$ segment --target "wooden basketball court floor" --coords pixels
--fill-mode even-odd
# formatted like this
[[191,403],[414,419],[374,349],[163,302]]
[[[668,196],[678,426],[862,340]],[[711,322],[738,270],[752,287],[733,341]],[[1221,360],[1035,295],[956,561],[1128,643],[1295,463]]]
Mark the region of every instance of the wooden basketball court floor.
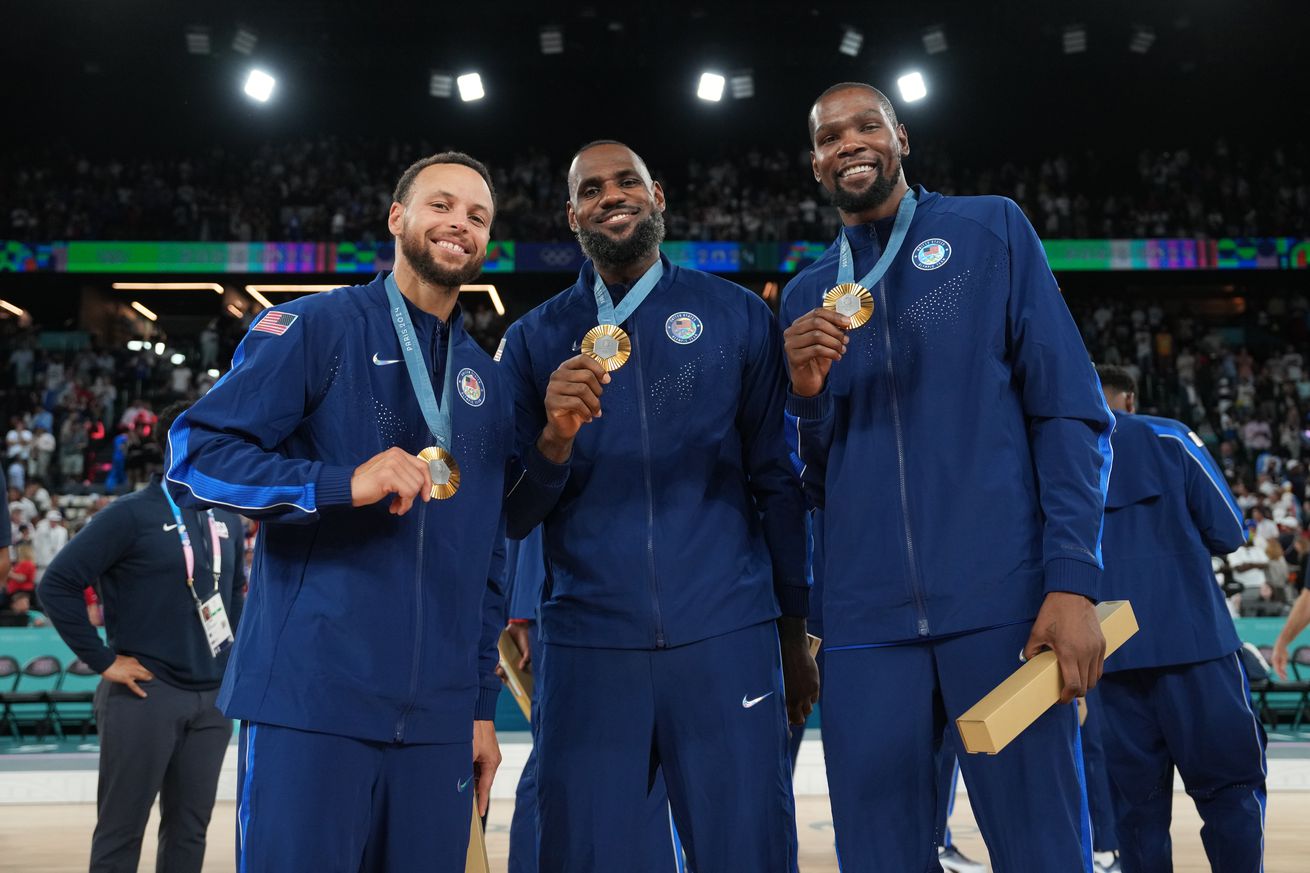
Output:
[[[93,803],[10,805],[0,806],[0,871],[7,873],[85,873],[95,812]],[[1268,812],[1266,873],[1304,873],[1310,865],[1310,791],[1279,791],[1271,793]],[[828,797],[820,795],[804,795],[798,798],[798,826],[801,873],[834,873],[838,870],[832,847],[833,836]],[[1209,870],[1199,839],[1200,820],[1186,794],[1175,793],[1173,836],[1176,873],[1201,873]],[[236,873],[233,846],[235,803],[221,800],[216,806],[209,833],[209,848],[204,869],[207,873]],[[492,872],[506,871],[509,823],[514,805],[511,800],[494,799],[487,837]],[[964,794],[959,797],[951,827],[961,851],[978,860],[986,860],[986,853]],[[148,827],[139,873],[153,872],[157,815]]]

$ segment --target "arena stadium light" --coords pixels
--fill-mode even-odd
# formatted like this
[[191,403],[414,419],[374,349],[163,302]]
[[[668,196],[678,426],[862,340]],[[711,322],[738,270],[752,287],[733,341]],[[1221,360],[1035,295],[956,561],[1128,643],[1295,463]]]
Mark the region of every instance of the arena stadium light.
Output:
[[722,98],[726,81],[723,75],[708,71],[702,73],[698,85],[697,94],[698,98],[710,102],[719,102]]
[[170,358],[170,362],[175,366],[179,366],[185,363],[186,358],[184,354],[180,353],[174,353]]
[[429,92],[430,96],[444,99],[452,96],[454,87],[454,77],[448,72],[434,70],[430,72],[429,83]]
[[276,82],[272,76],[260,69],[251,69],[248,75],[243,90],[246,95],[261,103],[267,102],[271,98]]
[[927,96],[927,88],[922,73],[914,71],[897,78],[897,84],[902,100],[907,103],[919,101]]
[[240,319],[243,317],[243,313],[240,307],[234,304],[229,303],[226,308],[227,312],[235,318]]
[[253,296],[258,293],[301,293],[333,291],[343,286],[339,284],[247,284],[244,289]]
[[207,371],[207,375],[211,377],[216,379],[220,377],[220,371],[212,368]]
[[929,55],[933,55],[943,53],[948,50],[948,45],[944,29],[940,25],[927,28],[922,35],[922,42],[925,50]]
[[461,100],[465,102],[477,101],[485,96],[485,90],[480,75],[475,72],[461,75],[457,78],[456,82]]
[[243,55],[250,56],[253,52],[258,42],[258,36],[251,28],[244,26],[238,26],[233,38],[231,47],[236,52]]
[[1149,27],[1139,25],[1134,27],[1129,44],[1129,50],[1134,53],[1141,54],[1146,54],[1152,46],[1156,38],[1156,35],[1153,29]]
[[506,310],[494,284],[466,284],[460,286],[460,292],[484,292],[488,294],[492,304],[498,315],[504,316]]
[[1062,36],[1062,48],[1065,55],[1085,52],[1087,47],[1087,35],[1086,28],[1080,24],[1065,26]]
[[146,307],[138,301],[132,301],[130,305],[133,309],[146,318],[151,321],[154,322],[158,320],[158,316],[153,311]]
[[0,299],[0,308],[16,316],[21,317],[24,315],[24,310],[17,306],[7,301]]
[[562,54],[564,50],[563,35],[562,29],[556,25],[548,25],[539,31],[540,52],[544,55],[553,55]]
[[140,340],[131,340],[126,344],[129,351],[141,351],[148,348],[148,344]]
[[839,45],[839,52],[847,56],[855,57],[860,53],[864,39],[863,33],[853,28],[847,27],[844,31],[843,36]]
[[253,286],[247,285],[245,290],[255,301],[262,305],[265,309],[272,308],[273,304],[261,293]]
[[209,55],[211,51],[210,28],[200,25],[192,25],[187,27],[185,34],[187,50],[190,55]]
[[731,95],[734,99],[746,99],[754,96],[755,90],[752,70],[740,70],[730,74],[728,84]]
[[221,295],[224,291],[224,287],[218,283],[188,282],[115,282],[110,285],[115,290],[149,290],[153,291],[192,290],[210,290]]
[[157,342],[154,346],[154,353],[158,356],[162,356],[166,349],[165,343],[161,342]]

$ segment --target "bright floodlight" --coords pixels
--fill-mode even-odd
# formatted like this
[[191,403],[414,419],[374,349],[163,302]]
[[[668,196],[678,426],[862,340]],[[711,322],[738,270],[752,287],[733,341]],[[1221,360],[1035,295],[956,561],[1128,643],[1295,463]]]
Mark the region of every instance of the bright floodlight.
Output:
[[921,73],[917,72],[912,72],[896,79],[902,100],[906,102],[913,102],[923,99],[927,94],[926,84]]
[[703,72],[698,85],[697,95],[700,99],[713,102],[721,101],[726,83],[725,76],[710,72]]
[[852,28],[846,28],[839,46],[839,51],[843,54],[853,57],[859,55],[864,39],[864,37],[862,33]]
[[170,358],[171,363],[176,366],[182,365],[185,361],[185,355],[178,353],[174,353]]
[[271,98],[275,85],[275,79],[261,70],[252,69],[249,74],[244,87],[244,94],[259,102],[266,102]]
[[482,99],[486,93],[479,73],[469,73],[459,76],[456,81],[457,86],[461,100],[468,102]]

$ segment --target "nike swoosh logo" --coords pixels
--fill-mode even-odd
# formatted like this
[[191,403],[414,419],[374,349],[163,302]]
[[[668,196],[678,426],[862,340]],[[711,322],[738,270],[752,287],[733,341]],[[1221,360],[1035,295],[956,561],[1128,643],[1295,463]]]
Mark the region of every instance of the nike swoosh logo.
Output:
[[465,790],[472,779],[472,775],[459,782],[457,786],[457,790],[461,793]]
[[176,524],[163,524],[163,531],[167,532],[175,530],[179,526]]
[[773,694],[774,692],[771,691],[753,699],[748,699],[744,694],[742,701],[742,707],[748,709],[753,707]]
[[377,366],[385,366],[400,363],[400,359],[380,359],[376,351],[372,359],[372,363]]

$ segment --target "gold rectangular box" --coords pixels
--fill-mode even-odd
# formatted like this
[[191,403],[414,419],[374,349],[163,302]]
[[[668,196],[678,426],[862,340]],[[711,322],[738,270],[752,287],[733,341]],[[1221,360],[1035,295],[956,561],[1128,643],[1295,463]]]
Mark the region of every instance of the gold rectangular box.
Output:
[[822,647],[822,639],[812,634],[807,634],[809,650],[811,657],[817,657]]
[[[1059,666],[1054,652],[1045,651],[1032,658],[957,719],[957,726],[967,752],[996,754],[1059,700],[1062,684]],[[1096,605],[1097,616],[1106,641],[1107,658],[1137,632],[1138,626],[1129,601],[1109,601]]]
[[518,670],[517,666],[522,654],[511,636],[504,630],[498,639],[498,650],[500,658],[500,664],[508,678],[507,686],[526,719],[531,722],[531,698],[533,687],[533,677],[531,673]]
[[489,862],[483,832],[475,798],[473,805],[470,836],[466,860],[465,873],[490,873]]

